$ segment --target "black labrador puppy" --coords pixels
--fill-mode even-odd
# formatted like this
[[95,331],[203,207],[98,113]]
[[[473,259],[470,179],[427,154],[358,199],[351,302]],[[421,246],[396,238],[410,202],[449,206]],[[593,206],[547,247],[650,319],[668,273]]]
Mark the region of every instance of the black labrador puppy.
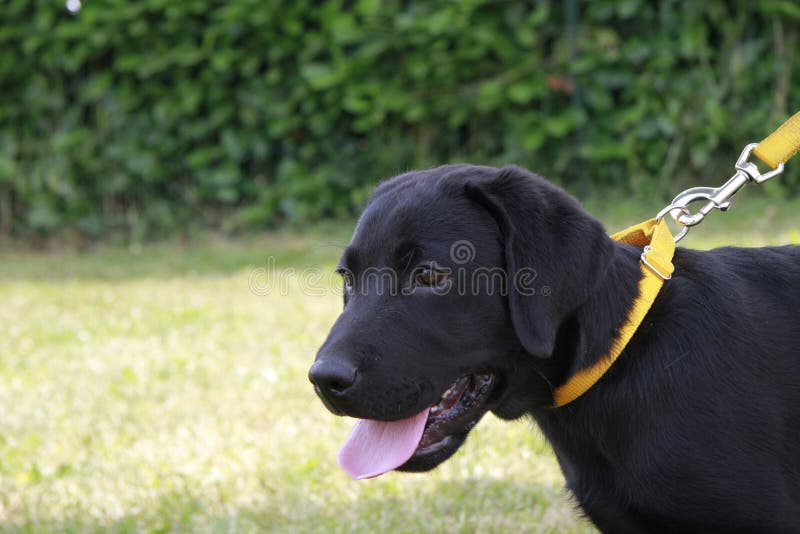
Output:
[[487,410],[506,420],[532,415],[553,447],[569,487],[588,517],[605,532],[800,532],[800,247],[725,248],[709,251],[676,249],[674,278],[666,282],[638,330],[608,372],[582,396],[561,408],[554,408],[553,390],[605,354],[637,295],[642,249],[610,240],[600,223],[562,190],[523,169],[452,165],[397,176],[377,187],[341,259],[346,304],[308,374],[319,396],[333,413],[362,419],[340,453],[340,463],[355,478],[375,476],[388,470],[429,471],[452,455]]

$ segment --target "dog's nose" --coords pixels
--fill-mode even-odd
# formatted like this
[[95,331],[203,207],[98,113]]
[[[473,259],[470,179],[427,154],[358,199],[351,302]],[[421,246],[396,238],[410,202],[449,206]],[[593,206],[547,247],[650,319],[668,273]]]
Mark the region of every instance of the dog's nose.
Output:
[[330,401],[339,397],[347,391],[353,384],[356,378],[356,369],[353,365],[336,361],[324,360],[318,360],[311,367],[309,371],[309,379],[315,386],[316,392],[326,400]]
[[324,360],[317,360],[311,367],[309,371],[309,379],[315,385],[335,393],[342,393],[354,383],[356,376],[356,371],[355,367],[346,363]]

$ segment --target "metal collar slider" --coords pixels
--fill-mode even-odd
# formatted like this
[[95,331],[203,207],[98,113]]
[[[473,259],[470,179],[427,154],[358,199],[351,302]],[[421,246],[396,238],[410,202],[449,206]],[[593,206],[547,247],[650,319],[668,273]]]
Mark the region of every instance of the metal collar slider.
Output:
[[664,281],[671,279],[674,268],[670,260],[663,257],[650,245],[646,245],[643,249],[640,258],[641,262]]

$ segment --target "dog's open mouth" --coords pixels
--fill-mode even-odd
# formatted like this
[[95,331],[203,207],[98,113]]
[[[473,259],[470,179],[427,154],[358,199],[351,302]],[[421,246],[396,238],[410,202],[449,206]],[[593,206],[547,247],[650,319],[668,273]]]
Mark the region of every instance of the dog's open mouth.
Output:
[[430,469],[454,453],[485,412],[487,402],[495,385],[495,375],[489,372],[480,372],[461,377],[444,393],[436,404],[409,418],[396,421],[359,420],[338,455],[339,464],[352,477],[357,479],[374,477],[393,469],[416,471]]
[[453,435],[471,429],[477,422],[476,415],[482,415],[482,409],[494,383],[494,377],[490,372],[465,376],[461,378],[445,392],[438,403],[430,408],[423,434],[415,453],[417,455],[432,453],[443,448]]

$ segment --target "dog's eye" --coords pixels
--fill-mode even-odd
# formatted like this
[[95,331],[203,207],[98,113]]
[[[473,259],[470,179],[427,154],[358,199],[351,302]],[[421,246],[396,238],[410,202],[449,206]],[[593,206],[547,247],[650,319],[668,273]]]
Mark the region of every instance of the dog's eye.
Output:
[[448,272],[436,268],[432,266],[424,266],[416,269],[414,276],[414,283],[418,286],[440,286],[446,282],[448,278]]
[[351,293],[353,288],[354,280],[353,274],[348,270],[344,268],[340,268],[335,271],[342,276],[344,287],[346,293]]

